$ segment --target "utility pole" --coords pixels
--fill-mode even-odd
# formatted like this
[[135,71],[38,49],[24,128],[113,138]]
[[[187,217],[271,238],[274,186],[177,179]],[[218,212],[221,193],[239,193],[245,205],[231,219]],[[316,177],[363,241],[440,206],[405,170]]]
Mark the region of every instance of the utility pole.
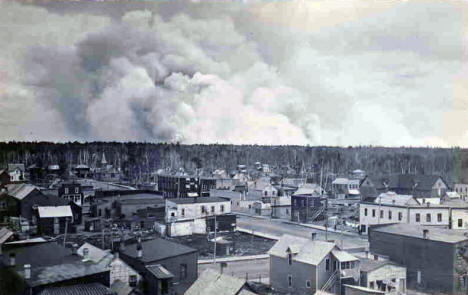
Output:
[[215,211],[214,218],[214,245],[213,260],[213,264],[216,264],[216,255],[217,239],[216,241],[217,235],[216,236],[217,228],[216,213]]
[[65,248],[66,240],[67,233],[68,227],[68,217],[66,217],[65,220],[65,227],[64,238],[63,245]]

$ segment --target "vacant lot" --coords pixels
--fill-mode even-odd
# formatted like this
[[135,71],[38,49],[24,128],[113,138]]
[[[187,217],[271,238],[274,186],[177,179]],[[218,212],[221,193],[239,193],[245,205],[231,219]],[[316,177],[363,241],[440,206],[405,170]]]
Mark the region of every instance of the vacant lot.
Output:
[[[242,256],[264,254],[268,252],[270,248],[274,245],[275,241],[273,240],[262,238],[239,232],[232,233],[217,234],[218,237],[222,236],[225,240],[234,242],[234,251],[231,256]],[[206,235],[193,235],[184,237],[168,238],[167,239],[180,243],[199,250],[199,258],[211,258],[213,254],[212,246],[212,242],[209,241]],[[212,234],[209,238],[213,238]]]

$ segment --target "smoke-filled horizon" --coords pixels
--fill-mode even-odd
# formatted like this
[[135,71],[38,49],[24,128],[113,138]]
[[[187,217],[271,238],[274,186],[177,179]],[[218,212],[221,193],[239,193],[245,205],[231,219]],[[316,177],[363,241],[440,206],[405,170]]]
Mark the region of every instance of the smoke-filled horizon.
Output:
[[299,0],[286,2],[226,3],[211,4],[182,2],[139,5],[113,3],[105,7],[77,2],[68,5],[53,3],[37,6],[5,1],[0,2],[0,140],[98,141],[130,141],[200,143],[256,144],[423,146],[468,146],[468,129],[463,120],[468,117],[466,55],[467,6],[458,2],[316,1]]

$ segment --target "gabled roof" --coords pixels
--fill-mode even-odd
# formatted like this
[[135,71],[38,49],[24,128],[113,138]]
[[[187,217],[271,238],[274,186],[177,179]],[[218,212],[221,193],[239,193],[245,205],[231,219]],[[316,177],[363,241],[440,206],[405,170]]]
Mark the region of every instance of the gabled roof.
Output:
[[29,184],[22,183],[20,184],[10,184],[6,185],[7,190],[8,194],[9,195],[19,200],[23,200],[26,197],[32,192],[38,188],[33,185]]
[[438,179],[443,179],[437,175],[431,175],[397,174],[392,174],[392,175],[381,177],[370,177],[371,181],[377,189],[384,189],[387,187],[391,190],[401,189],[410,190],[414,189],[420,191],[428,191],[432,190],[432,187]]
[[8,164],[8,171],[11,172],[16,171],[14,170],[18,169],[23,172],[25,171],[25,165],[20,163],[16,163],[18,164]]
[[398,266],[398,265],[388,260],[378,260],[363,258],[365,259],[360,259],[360,271],[367,272],[373,271],[383,266],[387,265],[391,265]]
[[332,184],[339,185],[347,185],[349,183],[349,179],[347,178],[336,178],[332,183]]
[[160,264],[155,264],[157,265],[147,265],[145,266],[148,271],[154,276],[158,279],[166,279],[173,278],[174,276],[174,275]]
[[293,195],[312,195],[321,194],[322,190],[320,186],[317,184],[308,183],[299,187],[297,190]]
[[38,295],[60,295],[64,294],[73,295],[110,295],[114,292],[109,288],[99,283],[93,282],[95,283],[83,284],[76,284],[68,286],[51,287],[47,287],[41,291]]
[[338,261],[343,262],[355,261],[359,260],[359,259],[345,251],[340,250],[336,249],[334,249],[331,251],[333,255]]
[[313,265],[317,265],[336,247],[334,243],[327,242],[318,240],[313,240],[300,237],[293,236],[285,234],[278,241],[270,250],[268,253],[269,254],[277,257],[286,258],[288,254],[288,249],[290,249],[297,253],[296,255],[293,255],[293,260]]
[[13,236],[13,232],[9,230],[5,227],[4,227],[0,229],[0,246],[12,236]]
[[93,245],[86,242],[81,246],[81,247],[77,249],[77,254],[82,257],[84,256],[83,253],[84,248],[88,248],[88,260],[92,261],[95,263],[100,263],[104,261],[105,259],[105,262],[110,263],[113,258],[113,256],[110,252],[110,250],[103,250]]
[[242,290],[246,283],[245,280],[238,278],[219,273],[217,270],[206,269],[185,293],[185,295],[218,295],[222,294],[229,295],[237,295]]
[[397,194],[394,192],[389,192],[387,193],[383,193],[378,196],[373,202],[378,204],[378,203],[386,205],[396,205],[400,206],[415,205],[419,205],[419,203],[413,196],[409,195],[401,195]]
[[136,251],[137,244],[127,245],[125,250],[122,252],[123,254],[131,257],[136,258],[144,262],[152,262],[157,261],[168,258],[191,253],[196,252],[198,250],[189,247],[160,238],[150,240],[141,242],[143,250],[143,258],[137,258],[137,249]]

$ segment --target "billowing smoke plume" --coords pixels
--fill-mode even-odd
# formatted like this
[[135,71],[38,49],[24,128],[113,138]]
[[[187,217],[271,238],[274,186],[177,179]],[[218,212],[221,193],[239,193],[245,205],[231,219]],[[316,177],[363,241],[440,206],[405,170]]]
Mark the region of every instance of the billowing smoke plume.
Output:
[[[392,14],[380,22],[363,14],[366,22],[354,24],[348,19],[341,20],[344,24],[321,24],[319,19],[311,24],[297,16],[297,23],[287,24],[270,17],[287,8],[256,5],[243,8],[249,17],[240,18],[238,12],[216,14],[213,9],[204,16],[195,16],[182,10],[170,17],[147,10],[128,11],[120,18],[85,14],[62,15],[42,9],[3,1],[0,14],[2,44],[0,60],[0,76],[0,127],[0,139],[109,140],[160,141],[192,143],[327,144],[367,144],[400,145],[445,144],[443,113],[451,110],[443,103],[454,98],[449,84],[460,65],[457,60],[459,52],[432,52],[426,55],[424,50],[431,49],[431,40],[401,41],[401,34],[430,38],[427,33],[404,28],[382,39],[387,29],[395,24]],[[465,128],[457,133],[464,135]]]

